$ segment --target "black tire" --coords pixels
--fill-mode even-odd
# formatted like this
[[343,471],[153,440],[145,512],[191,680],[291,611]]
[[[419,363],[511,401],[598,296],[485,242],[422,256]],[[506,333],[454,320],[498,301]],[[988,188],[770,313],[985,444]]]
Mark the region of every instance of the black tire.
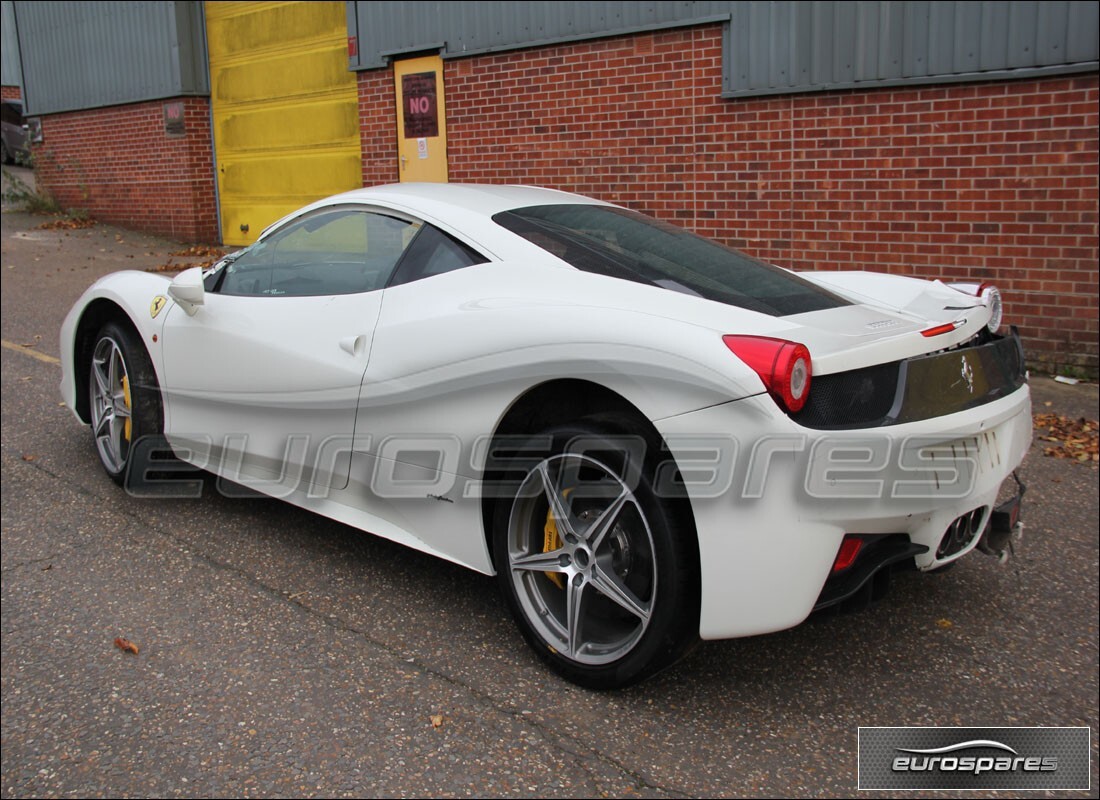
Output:
[[[573,683],[592,689],[614,689],[640,682],[677,661],[699,640],[699,564],[688,500],[654,491],[661,451],[653,437],[632,429],[616,430],[603,422],[548,429],[515,450],[523,455],[509,475],[510,497],[496,502],[493,523],[493,549],[500,587],[522,634],[534,650],[554,671]],[[558,495],[559,506],[551,511],[551,493]]]
[[107,322],[97,333],[85,364],[88,378],[89,412],[93,437],[101,463],[110,478],[120,485],[124,483],[133,445],[144,437],[161,435],[163,428],[163,413],[160,389],[150,357],[137,335],[130,326],[115,322]]

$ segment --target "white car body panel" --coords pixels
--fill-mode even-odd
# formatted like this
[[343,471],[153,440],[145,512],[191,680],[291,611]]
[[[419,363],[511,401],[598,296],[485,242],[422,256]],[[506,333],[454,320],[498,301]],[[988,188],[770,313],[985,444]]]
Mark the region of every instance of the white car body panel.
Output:
[[122,271],[105,276],[97,281],[81,295],[63,322],[60,334],[60,352],[62,365],[61,396],[66,405],[75,412],[77,405],[75,373],[76,366],[73,362],[77,323],[87,308],[97,301],[108,301],[125,311],[149,350],[159,380],[163,383],[162,361],[153,338],[159,336],[165,317],[164,309],[154,318],[150,311],[150,304],[157,295],[166,297],[171,280],[164,275],[134,271]]
[[[777,318],[673,291],[579,271],[490,220],[493,213],[522,206],[596,201],[540,188],[402,185],[350,192],[312,204],[266,229],[264,237],[312,209],[356,203],[418,217],[478,249],[490,262],[371,292],[325,297],[232,297],[209,293],[192,317],[170,299],[154,318],[149,302],[169,291],[165,277],[129,271],[105,277],[84,293],[61,328],[62,398],[78,410],[75,351],[80,315],[94,301],[114,302],[133,322],[150,354],[164,397],[165,432],[184,460],[310,510],[482,572],[493,572],[475,483],[480,477],[479,449],[517,398],[548,379],[582,379],[614,391],[640,411],[667,440],[675,458],[690,464],[692,436],[732,436],[740,450],[735,469],[743,470],[754,442],[768,436],[803,442],[799,451],[775,456],[765,492],[747,500],[738,494],[748,474],[735,470],[729,490],[715,499],[691,492],[702,570],[701,636],[715,639],[777,630],[799,623],[812,610],[845,533],[904,533],[933,552],[948,523],[960,514],[993,503],[1001,481],[1021,461],[1030,437],[1027,386],[999,400],[950,416],[875,429],[892,443],[923,434],[944,442],[989,436],[983,455],[992,458],[965,495],[902,502],[890,497],[872,502],[825,503],[806,497],[803,460],[825,433],[801,427],[780,411],[755,372],[735,357],[721,340],[724,333],[790,339],[810,348],[815,377],[898,360],[960,345],[982,330],[990,315],[981,301],[938,283],[866,273],[802,273],[804,277],[851,300],[855,305]],[[920,331],[951,322],[955,330],[928,338]],[[302,450],[288,449],[288,434],[309,435]],[[925,570],[942,564],[928,553],[916,561]],[[912,473],[891,468],[885,480],[905,480]]]
[[[916,558],[918,568],[931,569],[962,557],[977,544],[938,562],[935,557],[936,545],[953,519],[976,508],[993,505],[1005,473],[1021,462],[1032,440],[1029,393],[1026,386],[1006,398],[949,417],[876,429],[876,434],[890,441],[891,465],[873,476],[891,486],[923,477],[923,473],[899,468],[897,456],[902,442],[911,437],[927,437],[934,442],[975,442],[973,486],[964,493],[945,490],[910,500],[889,496],[842,498],[809,496],[806,490],[808,463],[816,443],[826,437],[866,439],[866,431],[825,432],[808,430],[791,422],[774,430],[774,439],[792,448],[772,455],[762,495],[756,498],[748,473],[754,437],[744,437],[730,491],[716,497],[693,497],[704,585],[700,627],[702,638],[713,639],[760,634],[792,627],[803,621],[813,607],[845,533],[907,533],[914,543],[928,545],[929,552]],[[764,398],[751,398],[656,423],[668,441],[701,430],[746,431],[764,423],[769,411]],[[730,614],[730,609],[751,609],[752,614]],[[677,458],[686,461],[693,453],[680,451]],[[943,473],[946,484],[951,469],[946,464]]]
[[[196,461],[219,463],[219,454],[207,448],[239,443],[243,458],[233,466],[243,475],[268,479],[280,476],[290,463],[304,466],[303,481],[342,489],[349,482],[347,457],[324,459],[322,445],[334,437],[350,438],[355,430],[356,402],[370,350],[382,292],[325,297],[240,297],[208,293],[205,304],[191,317],[178,305],[166,310],[163,331],[163,389],[169,420],[166,431],[173,445],[194,450]],[[233,438],[246,433],[248,442]]]

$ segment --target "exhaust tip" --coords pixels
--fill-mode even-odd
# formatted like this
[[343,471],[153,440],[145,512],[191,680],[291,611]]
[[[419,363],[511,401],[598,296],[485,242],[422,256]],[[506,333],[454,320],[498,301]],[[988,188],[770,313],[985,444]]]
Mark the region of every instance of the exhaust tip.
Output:
[[941,560],[955,555],[961,552],[977,540],[984,530],[983,524],[988,508],[980,507],[955,518],[947,528],[936,551],[936,560]]

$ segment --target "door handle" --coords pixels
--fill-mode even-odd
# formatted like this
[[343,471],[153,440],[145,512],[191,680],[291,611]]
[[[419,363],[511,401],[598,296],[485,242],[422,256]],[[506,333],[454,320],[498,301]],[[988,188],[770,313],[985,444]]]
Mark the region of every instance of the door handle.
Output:
[[366,335],[360,335],[356,336],[343,338],[339,342],[340,348],[349,354],[355,357],[361,356],[365,350],[367,339]]
[[407,159],[405,155],[401,155],[400,158],[400,162],[402,171],[406,169],[406,165]]

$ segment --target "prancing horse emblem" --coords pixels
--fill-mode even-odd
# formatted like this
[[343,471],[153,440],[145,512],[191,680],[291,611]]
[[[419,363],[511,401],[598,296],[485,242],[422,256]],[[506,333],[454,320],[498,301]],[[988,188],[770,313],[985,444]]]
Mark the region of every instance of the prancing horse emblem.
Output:
[[972,395],[974,391],[974,373],[972,367],[964,354],[961,360],[961,376],[966,382],[969,391]]

